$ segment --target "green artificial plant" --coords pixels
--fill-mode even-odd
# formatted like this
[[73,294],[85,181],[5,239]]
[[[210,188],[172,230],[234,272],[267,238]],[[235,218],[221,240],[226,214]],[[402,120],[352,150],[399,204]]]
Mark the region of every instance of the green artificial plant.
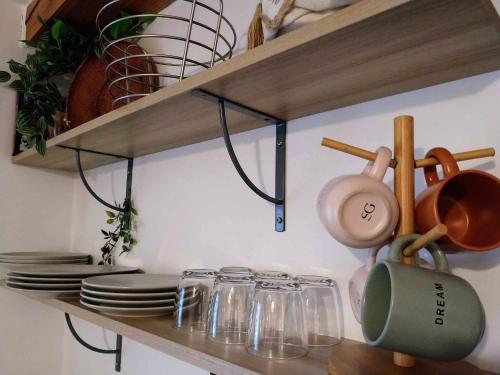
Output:
[[132,247],[138,242],[135,238],[135,219],[138,214],[131,201],[125,198],[123,205],[118,205],[119,208],[124,208],[124,211],[118,211],[117,213],[110,211],[106,211],[107,219],[106,223],[114,226],[114,229],[106,231],[107,230],[101,230],[105,240],[106,240],[105,244],[101,247],[102,259],[98,264],[112,264],[112,261],[115,249],[121,240],[121,251],[119,255],[131,251]]
[[19,106],[16,121],[16,129],[22,136],[24,143],[30,148],[34,146],[39,154],[46,155],[46,141],[49,136],[49,127],[54,126],[54,115],[59,111],[65,111],[65,100],[54,83],[49,79],[57,75],[74,72],[91,51],[92,42],[69,25],[61,20],[55,20],[50,27],[41,19],[40,20],[46,27],[36,42],[23,40],[26,45],[34,48],[34,52],[27,55],[24,65],[11,59],[8,63],[10,72],[0,70],[0,82],[9,82],[8,86],[23,95],[23,100]]

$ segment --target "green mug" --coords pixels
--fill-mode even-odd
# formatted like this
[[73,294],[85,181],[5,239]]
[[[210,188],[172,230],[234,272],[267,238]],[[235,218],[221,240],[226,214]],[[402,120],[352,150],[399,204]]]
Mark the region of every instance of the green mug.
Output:
[[447,258],[435,241],[426,247],[433,257],[436,270],[430,270],[400,263],[403,249],[417,239],[421,235],[411,234],[399,237],[391,244],[388,259],[374,265],[368,277],[364,291],[361,314],[363,334],[368,345],[422,357],[438,360],[452,361],[462,359],[472,352],[484,334],[485,318],[483,307],[477,293],[467,281],[449,273]]

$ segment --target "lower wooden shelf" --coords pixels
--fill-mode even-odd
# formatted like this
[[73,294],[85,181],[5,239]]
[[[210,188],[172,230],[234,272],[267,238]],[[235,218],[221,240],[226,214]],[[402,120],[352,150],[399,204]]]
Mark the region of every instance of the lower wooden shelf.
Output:
[[441,362],[425,359],[418,358],[415,367],[409,368],[399,367],[393,364],[393,353],[389,351],[378,348],[371,347],[363,343],[350,340],[346,340],[344,344],[337,347],[329,354],[328,365],[329,375],[438,375],[474,375],[495,374],[478,368],[478,367],[464,361],[450,362]]
[[[381,349],[373,348],[356,341],[344,339],[342,343],[332,348],[320,348],[311,350],[307,357],[290,360],[265,360],[248,354],[244,347],[223,345],[211,342],[202,335],[189,335],[174,329],[172,317],[161,317],[137,319],[107,316],[89,309],[79,303],[78,299],[40,299],[27,297],[104,328],[218,375],[253,375],[257,374],[282,375],[341,375],[418,374],[492,374],[481,370],[465,362],[445,363],[430,361],[419,361],[419,367],[412,369],[402,369],[392,365],[392,353]],[[4,288],[4,282],[0,280],[0,286]]]

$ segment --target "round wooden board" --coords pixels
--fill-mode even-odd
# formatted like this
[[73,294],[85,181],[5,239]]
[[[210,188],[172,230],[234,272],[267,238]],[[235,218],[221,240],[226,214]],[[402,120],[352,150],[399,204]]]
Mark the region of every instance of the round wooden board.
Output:
[[369,346],[363,343],[349,340],[344,340],[341,345],[336,346],[332,351],[328,359],[328,369],[330,375],[418,375],[422,374],[429,375],[475,375],[492,374],[464,361],[450,362],[441,362],[425,359],[418,358],[415,367],[409,368],[399,367],[393,364],[393,353],[386,350]]

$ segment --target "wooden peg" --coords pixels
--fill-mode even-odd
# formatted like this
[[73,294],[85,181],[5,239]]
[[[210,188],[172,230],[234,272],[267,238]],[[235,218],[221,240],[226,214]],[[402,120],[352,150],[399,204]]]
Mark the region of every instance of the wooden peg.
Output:
[[[324,137],[321,142],[322,146],[328,147],[352,155],[368,160],[373,161],[375,160],[377,154],[373,152],[351,145],[328,138]],[[483,148],[485,149],[480,149],[451,154],[457,162],[475,159],[495,156],[495,148]],[[435,158],[423,158],[415,161],[414,168],[421,168],[440,164]],[[389,167],[396,168],[397,163],[396,160],[392,159]]]
[[[373,161],[376,159],[377,153],[373,152],[347,144],[331,139],[324,137],[321,144],[326,147],[327,147],[346,153],[368,160]],[[396,160],[392,159],[389,167],[395,168],[396,164]]]
[[404,256],[410,257],[430,243],[437,240],[447,234],[448,230],[447,226],[443,224],[439,224],[424,234],[411,244],[404,249],[403,252]]
[[[463,152],[453,154],[454,159],[458,162],[458,161],[462,161],[475,159],[495,156],[495,148],[483,148],[485,149],[480,149]],[[426,158],[424,159],[420,159],[415,161],[415,167],[420,168],[427,167],[439,164],[436,158]]]

